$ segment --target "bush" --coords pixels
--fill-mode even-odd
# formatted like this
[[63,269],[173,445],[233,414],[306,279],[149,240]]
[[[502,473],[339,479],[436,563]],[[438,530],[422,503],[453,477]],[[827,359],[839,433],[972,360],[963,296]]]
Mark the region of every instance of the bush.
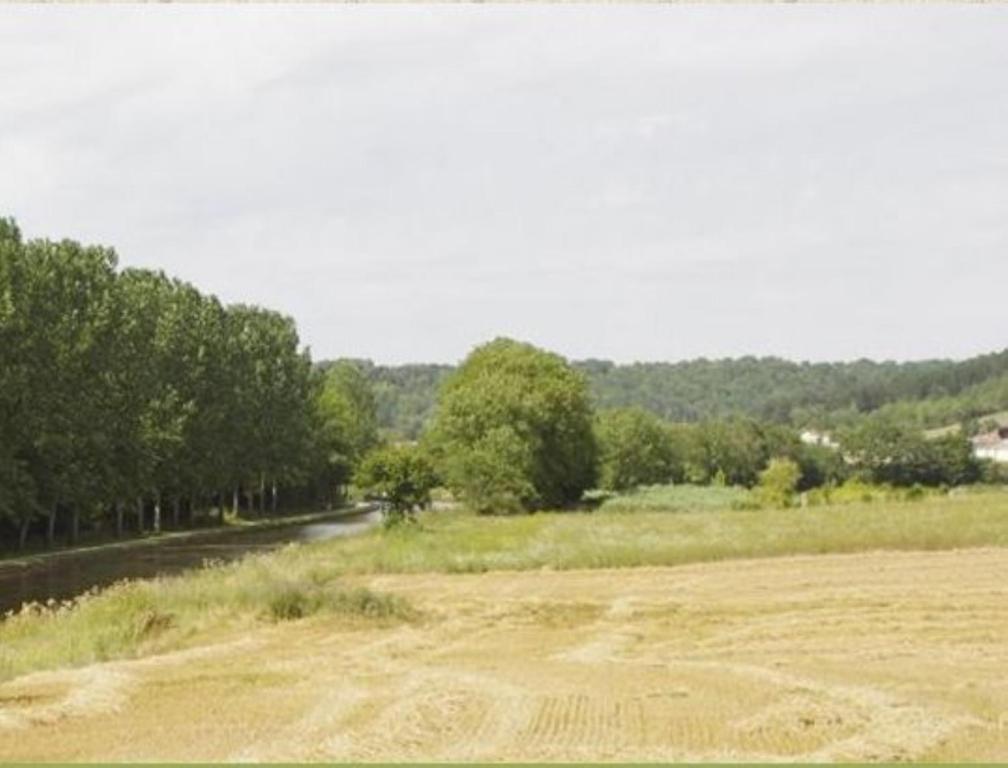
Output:
[[845,505],[845,504],[885,502],[910,502],[943,495],[947,492],[942,488],[929,488],[918,484],[907,488],[868,483],[858,479],[852,479],[839,486],[825,486],[806,493],[806,500],[809,506],[817,506],[825,504]]
[[364,460],[355,475],[355,484],[382,499],[388,506],[384,513],[385,525],[390,526],[412,520],[415,510],[429,505],[433,488],[437,485],[437,478],[431,463],[419,448],[409,445],[397,445],[372,451]]
[[785,458],[774,458],[760,474],[757,490],[757,497],[760,502],[768,506],[790,508],[802,473],[800,468],[795,461]]

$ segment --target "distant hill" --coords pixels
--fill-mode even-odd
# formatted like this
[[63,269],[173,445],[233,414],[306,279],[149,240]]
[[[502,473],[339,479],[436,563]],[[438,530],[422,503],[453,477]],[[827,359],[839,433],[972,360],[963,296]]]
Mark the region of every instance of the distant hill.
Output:
[[[962,361],[934,360],[901,363],[864,360],[840,363],[797,363],[777,358],[701,359],[675,363],[641,363],[622,365],[595,359],[572,362],[587,378],[597,407],[641,406],[669,420],[688,422],[742,416],[795,425],[829,427],[863,418],[867,414],[878,414],[924,428],[939,427],[1008,408],[1008,349]],[[439,384],[454,368],[440,364],[377,365],[368,360],[354,360],[373,384],[378,402],[379,422],[388,433],[411,438],[419,435],[433,412]]]

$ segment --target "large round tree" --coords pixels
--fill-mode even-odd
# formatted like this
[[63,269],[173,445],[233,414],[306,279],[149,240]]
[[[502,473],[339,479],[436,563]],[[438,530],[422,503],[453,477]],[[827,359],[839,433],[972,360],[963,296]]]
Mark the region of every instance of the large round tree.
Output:
[[596,447],[592,427],[592,412],[584,376],[572,369],[563,358],[528,344],[501,338],[476,348],[442,386],[431,440],[440,459],[442,475],[453,491],[480,512],[495,512],[561,506],[578,500],[595,481]]

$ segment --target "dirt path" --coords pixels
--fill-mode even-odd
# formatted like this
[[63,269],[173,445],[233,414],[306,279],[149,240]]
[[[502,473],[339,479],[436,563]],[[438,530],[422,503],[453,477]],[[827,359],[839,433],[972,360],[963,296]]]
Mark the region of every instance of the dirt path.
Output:
[[426,614],[420,623],[381,628],[349,627],[332,618],[273,627],[224,644],[137,661],[27,676],[0,686],[0,760],[429,760],[970,760],[1008,761],[1008,549],[953,552],[801,557],[660,569],[375,577],[368,585],[409,596]]

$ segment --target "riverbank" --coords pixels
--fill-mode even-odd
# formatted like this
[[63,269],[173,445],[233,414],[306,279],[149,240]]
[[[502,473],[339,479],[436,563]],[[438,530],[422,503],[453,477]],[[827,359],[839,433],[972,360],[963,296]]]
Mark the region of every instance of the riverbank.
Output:
[[0,573],[6,567],[28,567],[63,557],[93,554],[134,549],[138,547],[155,546],[170,542],[177,542],[232,533],[238,531],[275,528],[290,525],[300,525],[362,514],[377,509],[377,504],[359,503],[326,511],[262,518],[245,518],[225,517],[225,524],[177,531],[163,531],[159,533],[147,533],[142,536],[128,539],[116,539],[53,550],[44,550],[27,553],[13,553],[0,554]]

